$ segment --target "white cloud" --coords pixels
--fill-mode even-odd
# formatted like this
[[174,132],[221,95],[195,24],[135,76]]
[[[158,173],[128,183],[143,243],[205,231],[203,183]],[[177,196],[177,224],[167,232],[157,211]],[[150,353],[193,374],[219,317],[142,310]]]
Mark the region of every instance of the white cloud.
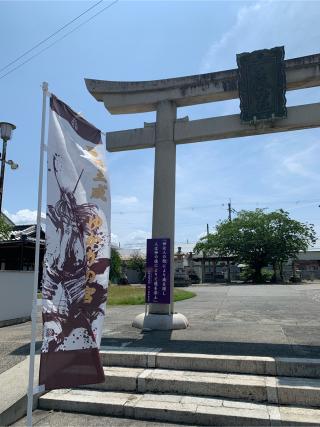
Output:
[[268,143],[264,144],[264,149],[263,158],[268,166],[268,170],[264,178],[269,187],[279,196],[284,195],[284,200],[291,196],[300,199],[310,198],[314,199],[314,194],[316,194],[320,179],[317,160],[320,154],[320,148],[317,135],[313,130],[303,132],[304,138],[299,132],[288,133],[285,137],[284,135],[275,137]]
[[135,196],[114,196],[112,199],[113,202],[121,205],[128,206],[138,203],[138,198]]
[[111,233],[111,240],[112,244],[117,245],[119,244],[119,238],[117,234]]
[[317,141],[316,143],[287,157],[283,161],[283,166],[285,167],[286,171],[296,175],[314,180],[319,182],[320,176],[318,172],[314,172],[315,169],[318,168],[317,162],[314,164],[319,154],[319,144]]
[[122,246],[138,247],[145,246],[146,244],[146,239],[150,238],[150,233],[144,230],[138,229],[131,232],[125,237],[123,243],[122,241]]
[[197,241],[206,236],[207,234],[207,232],[204,232],[200,233],[197,237]]
[[[9,212],[5,210],[4,212],[16,225],[21,224],[35,224],[37,219],[37,211],[35,210],[26,209],[23,209],[19,210],[15,213],[9,213]],[[45,215],[43,212],[41,215],[42,219],[43,217],[44,219]]]
[[227,68],[236,67],[236,54],[251,51],[258,49],[269,48],[276,46],[284,45],[287,58],[311,54],[318,51],[318,42],[320,35],[320,28],[317,22],[320,10],[320,3],[299,1],[295,2],[277,1],[271,1],[267,1],[252,3],[248,6],[242,6],[238,12],[236,21],[234,25],[221,35],[219,39],[214,41],[203,59],[200,68],[202,72],[210,72]]

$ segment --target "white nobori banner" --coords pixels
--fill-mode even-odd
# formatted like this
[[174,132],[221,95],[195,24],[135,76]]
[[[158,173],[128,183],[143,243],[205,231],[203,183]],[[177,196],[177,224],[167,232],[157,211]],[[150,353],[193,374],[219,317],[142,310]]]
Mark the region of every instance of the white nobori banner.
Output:
[[105,381],[99,355],[99,349],[105,312],[110,263],[110,190],[105,158],[105,148],[101,138],[101,132],[52,94],[50,100],[50,116],[47,155],[48,159],[46,241],[46,250],[43,274],[43,342],[42,346],[39,384],[48,389],[94,383]]

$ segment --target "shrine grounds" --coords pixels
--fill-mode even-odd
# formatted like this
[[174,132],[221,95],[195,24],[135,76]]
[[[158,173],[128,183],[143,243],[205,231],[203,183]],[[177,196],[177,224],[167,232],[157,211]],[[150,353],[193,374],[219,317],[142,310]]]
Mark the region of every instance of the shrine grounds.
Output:
[[196,297],[175,304],[175,310],[186,315],[190,323],[189,329],[174,331],[153,331],[143,333],[132,328],[130,324],[134,317],[142,311],[140,306],[128,306],[123,310],[117,307],[110,307],[105,325],[102,346],[151,347],[161,348],[165,351],[216,354],[249,355],[320,358],[320,318],[319,314],[320,298],[320,283],[299,285],[210,285],[204,286],[198,285],[188,288],[197,293]]
[[[198,294],[193,298],[175,303],[175,310],[187,316],[190,326],[187,330],[142,332],[131,327],[132,321],[136,315],[144,311],[144,305],[108,306],[103,335],[102,346],[151,347],[161,348],[166,351],[216,354],[253,355],[320,358],[320,283],[313,282],[309,284],[289,285],[230,285],[220,284],[196,285],[186,289]],[[31,326],[30,322],[21,324],[0,328],[0,374],[28,356]],[[37,349],[40,345],[41,334],[40,305],[39,307],[37,342]]]

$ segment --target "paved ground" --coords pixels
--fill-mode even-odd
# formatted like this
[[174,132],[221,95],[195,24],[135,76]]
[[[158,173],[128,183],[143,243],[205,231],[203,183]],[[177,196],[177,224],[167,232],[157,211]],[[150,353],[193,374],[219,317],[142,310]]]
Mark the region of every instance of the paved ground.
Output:
[[119,312],[117,308],[111,308],[108,313],[110,320],[106,322],[106,329],[104,333],[103,345],[115,345],[161,347],[167,351],[172,351],[227,354],[242,354],[280,356],[320,357],[320,318],[319,314],[320,296],[320,284],[308,285],[274,285],[196,286],[197,298],[186,300],[176,304],[176,310],[186,315],[190,322],[190,328],[181,331],[165,332],[151,332],[143,333],[134,330],[128,326],[134,315],[142,311],[137,307],[131,307]]
[[[176,303],[176,310],[186,315],[191,325],[187,330],[168,332],[164,331],[144,332],[131,328],[131,323],[134,317],[143,311],[143,306],[109,307],[105,323],[102,342],[102,346],[149,347],[161,348],[165,351],[222,354],[239,354],[320,358],[320,283],[300,285],[198,285],[193,287],[198,297]],[[109,425],[117,427],[123,426],[144,427],[169,426],[174,427],[176,424],[168,424],[103,417],[36,410],[34,414],[34,425],[43,426],[73,426],[85,424],[89,426]],[[28,355],[31,324],[28,322],[23,324],[0,328],[0,373],[24,359]],[[40,348],[41,331],[40,310],[39,306],[39,325],[37,337],[37,348]],[[25,425],[25,419],[21,419],[16,425]]]
[[[143,311],[143,306],[109,307],[105,323],[102,346],[153,347],[160,347],[167,351],[193,352],[219,354],[239,354],[319,358],[320,354],[320,283],[299,285],[220,285],[194,286],[197,297],[176,303],[175,310],[187,315],[191,326],[185,330],[169,332],[142,332],[131,327],[131,323],[134,317]],[[30,322],[23,324],[0,328],[0,373],[24,359],[29,350]],[[39,325],[37,337],[37,346],[40,346],[41,332],[39,314]]]
[[143,333],[130,327],[130,323],[136,314],[142,311],[140,307],[135,306],[119,309],[112,306],[109,310],[102,344],[116,346],[122,345],[127,346],[161,347],[166,351],[172,351],[220,354],[238,354],[299,357],[320,357],[320,318],[319,314],[320,298],[320,284],[308,285],[243,285],[227,286],[223,285],[209,286],[193,286],[198,297],[177,303],[176,310],[186,315],[190,322],[190,327],[185,330],[169,332],[147,332]]

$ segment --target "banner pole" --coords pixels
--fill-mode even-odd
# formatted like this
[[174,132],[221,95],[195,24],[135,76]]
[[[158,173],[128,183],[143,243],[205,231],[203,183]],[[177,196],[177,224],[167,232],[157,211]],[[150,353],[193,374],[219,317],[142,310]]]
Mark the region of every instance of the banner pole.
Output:
[[29,372],[29,378],[27,398],[27,426],[32,427],[33,398],[34,390],[34,375],[35,353],[36,330],[37,314],[37,296],[38,284],[39,266],[40,244],[41,218],[42,197],[43,175],[43,169],[45,145],[45,136],[47,93],[48,95],[48,83],[43,81],[42,88],[43,93],[42,106],[41,139],[40,148],[40,162],[39,166],[38,189],[37,223],[36,230],[36,239],[35,262],[34,276],[33,293],[31,319],[32,323],[32,327],[30,349]]

